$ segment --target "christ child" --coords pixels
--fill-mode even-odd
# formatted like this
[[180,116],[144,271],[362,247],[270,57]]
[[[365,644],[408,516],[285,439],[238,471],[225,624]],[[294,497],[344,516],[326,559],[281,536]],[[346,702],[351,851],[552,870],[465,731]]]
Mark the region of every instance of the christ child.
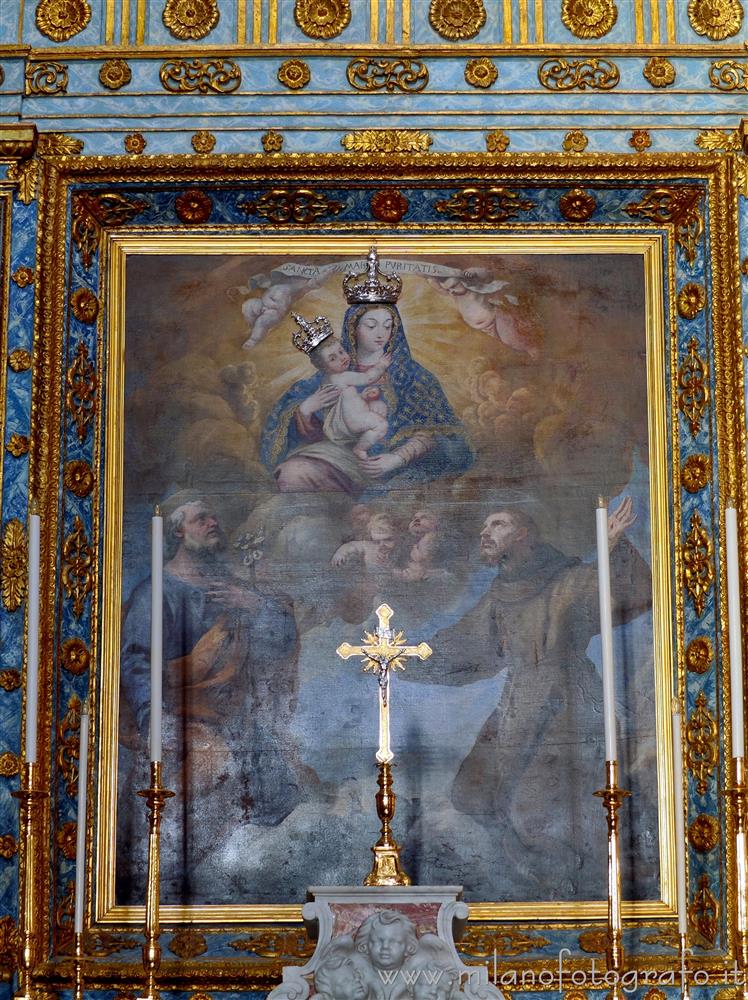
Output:
[[350,370],[351,358],[338,337],[331,336],[327,338],[309,354],[310,360],[315,367],[323,372],[322,385],[336,386],[340,391],[336,401],[327,411],[323,425],[323,432],[330,441],[340,444],[348,444],[354,441],[353,453],[360,459],[366,459],[370,448],[385,437],[388,431],[387,408],[378,388],[374,385],[391,365],[391,355],[385,353],[377,363],[363,372]]
[[398,525],[388,513],[375,513],[369,518],[367,531],[370,538],[363,540],[355,540],[344,543],[335,552],[331,561],[334,567],[339,568],[354,560],[362,562],[366,571],[374,573],[392,569],[399,532]]

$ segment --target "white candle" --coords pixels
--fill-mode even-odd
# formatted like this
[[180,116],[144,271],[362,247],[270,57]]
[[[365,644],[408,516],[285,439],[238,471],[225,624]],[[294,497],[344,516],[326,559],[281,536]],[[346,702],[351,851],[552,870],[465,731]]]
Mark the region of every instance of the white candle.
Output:
[[32,512],[29,518],[28,564],[28,604],[27,629],[26,698],[25,759],[27,763],[35,763],[37,758],[37,735],[39,668],[39,621],[40,583],[40,518],[36,510],[36,504],[32,501]]
[[151,700],[150,723],[150,756],[152,761],[160,761],[162,753],[162,667],[163,645],[162,625],[163,607],[163,520],[157,506],[152,521],[152,564],[151,569],[152,591],[151,614]]
[[615,700],[615,677],[614,668],[609,554],[608,535],[608,511],[607,504],[601,497],[596,512],[596,522],[601,641],[602,645],[605,751],[607,761],[617,760]]
[[75,896],[74,933],[83,933],[83,918],[85,891],[85,850],[87,799],[87,785],[89,726],[88,705],[84,704],[81,712],[78,784],[77,819]]
[[684,813],[683,771],[681,735],[681,717],[678,711],[674,710],[672,716],[672,745],[674,797],[676,854],[676,873],[678,924],[679,934],[685,935],[687,931],[686,855],[686,847]]
[[743,693],[742,639],[738,547],[737,512],[733,503],[728,501],[725,514],[726,532],[728,615],[732,748],[732,757],[744,757],[744,716]]

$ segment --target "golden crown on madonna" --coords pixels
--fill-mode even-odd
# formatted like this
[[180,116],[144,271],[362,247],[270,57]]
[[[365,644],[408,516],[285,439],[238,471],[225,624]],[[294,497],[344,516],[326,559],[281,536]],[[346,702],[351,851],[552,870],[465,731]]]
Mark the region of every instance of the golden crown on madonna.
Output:
[[329,336],[333,335],[334,331],[328,319],[323,316],[318,316],[312,321],[308,321],[296,313],[291,313],[299,329],[292,334],[292,342],[296,348],[308,354]]
[[343,281],[343,291],[349,304],[366,303],[393,303],[397,301],[402,289],[402,280],[396,273],[386,273],[380,270],[376,247],[372,247],[367,256],[367,268],[364,272],[351,271],[347,273]]

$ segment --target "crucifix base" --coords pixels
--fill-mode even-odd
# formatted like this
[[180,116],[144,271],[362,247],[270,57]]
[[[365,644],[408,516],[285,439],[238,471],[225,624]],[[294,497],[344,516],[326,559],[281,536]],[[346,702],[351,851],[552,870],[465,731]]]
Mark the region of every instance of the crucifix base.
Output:
[[408,886],[412,884],[411,878],[402,870],[399,857],[400,847],[392,837],[391,824],[395,812],[396,798],[393,787],[392,770],[389,761],[378,761],[378,782],[379,790],[376,796],[377,813],[381,823],[381,837],[371,850],[375,856],[372,869],[363,883],[367,886]]

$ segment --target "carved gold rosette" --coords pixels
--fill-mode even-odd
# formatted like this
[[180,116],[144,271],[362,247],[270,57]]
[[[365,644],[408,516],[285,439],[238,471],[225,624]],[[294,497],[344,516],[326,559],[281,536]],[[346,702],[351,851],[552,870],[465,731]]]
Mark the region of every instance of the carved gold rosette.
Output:
[[163,12],[163,22],[172,35],[181,40],[198,40],[210,33],[217,24],[220,16],[217,0],[168,0]]
[[714,655],[712,644],[707,637],[703,636],[692,640],[687,647],[685,655],[687,668],[691,671],[698,674],[705,674],[710,667],[712,663]]
[[681,471],[681,484],[688,492],[693,493],[698,492],[708,484],[711,473],[711,463],[709,457],[704,454],[692,454],[686,460]]
[[87,671],[90,663],[90,653],[84,641],[76,637],[65,640],[62,644],[61,651],[61,660],[63,668],[72,674],[77,676],[81,675]]
[[598,38],[608,33],[615,24],[617,19],[618,13],[614,0],[563,0],[561,12],[561,19],[566,28],[578,38]]
[[429,11],[429,22],[432,28],[442,37],[451,41],[470,38],[478,34],[486,22],[486,11],[482,0],[431,0]]
[[702,853],[706,853],[714,849],[720,838],[720,826],[716,817],[701,813],[690,825],[688,832],[688,840],[696,850]]
[[645,78],[653,87],[660,88],[669,86],[675,81],[676,75],[675,69],[671,62],[665,57],[656,56],[651,58],[646,64],[643,70],[643,74]]
[[739,31],[744,15],[743,9],[739,0],[690,0],[688,7],[688,17],[692,28],[698,35],[705,35],[715,41],[721,40],[734,35]]
[[498,77],[498,70],[494,62],[490,59],[486,57],[477,58],[469,60],[465,68],[465,81],[474,87],[486,89],[493,85],[496,81]]
[[41,0],[36,9],[35,19],[38,30],[47,37],[56,42],[64,42],[85,29],[91,19],[91,8],[87,0]]
[[297,24],[301,31],[309,37],[320,39],[329,39],[341,33],[349,24],[351,17],[351,11],[350,0],[295,0],[294,15]]
[[680,291],[677,298],[677,306],[680,316],[686,319],[690,320],[696,317],[706,304],[706,295],[704,287],[700,283],[688,282]]
[[22,435],[17,433],[12,433],[10,436],[6,445],[6,450],[15,457],[17,458],[29,452],[29,439],[26,435]]
[[126,60],[118,58],[106,60],[101,67],[99,73],[99,80],[102,85],[108,89],[113,90],[117,90],[128,84],[132,78],[132,72],[129,65]]
[[311,73],[308,64],[299,59],[290,59],[283,62],[280,66],[277,73],[277,77],[280,83],[292,90],[302,89],[311,81]]
[[572,222],[584,222],[590,218],[596,207],[596,199],[584,189],[576,187],[559,198],[559,208],[564,218]]

